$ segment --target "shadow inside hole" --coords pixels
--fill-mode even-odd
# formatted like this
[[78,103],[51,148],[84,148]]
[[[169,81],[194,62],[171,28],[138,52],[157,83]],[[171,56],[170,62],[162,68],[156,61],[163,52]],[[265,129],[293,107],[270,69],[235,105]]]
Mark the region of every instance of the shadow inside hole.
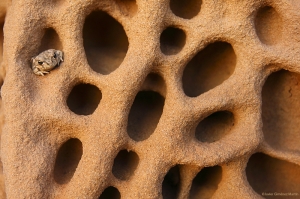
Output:
[[280,15],[277,13],[275,9],[269,6],[266,6],[259,9],[257,14],[255,18],[255,27],[256,33],[261,42],[268,45],[272,45],[278,43],[282,38],[283,22]]
[[289,150],[294,151],[300,151],[300,132],[299,128],[300,120],[300,114],[299,110],[300,106],[300,74],[294,73],[285,70],[281,70],[271,74],[267,79],[263,87],[262,92],[262,113],[263,129],[264,137],[267,143],[274,148],[279,149],[283,151]]
[[54,177],[55,181],[59,184],[64,184],[70,181],[73,176],[80,161],[82,156],[83,150],[81,141],[78,139],[73,138],[71,139],[70,139],[61,146],[58,152],[56,159],[54,170]]
[[79,84],[74,87],[70,93],[67,99],[67,104],[70,110],[76,114],[81,115],[89,115],[93,113],[97,108],[102,98],[102,94],[100,90],[95,86],[90,84]]
[[116,0],[116,1],[120,8],[123,14],[132,16],[137,12],[138,8],[137,3],[136,5],[136,0]]
[[111,187],[106,188],[103,192],[99,198],[100,199],[120,199],[121,197],[120,192],[115,187],[109,186]]
[[178,165],[172,167],[166,175],[163,181],[162,186],[162,191],[163,199],[175,199],[178,197],[180,189],[180,169]]
[[219,85],[229,78],[233,73],[235,68],[236,62],[236,56],[234,51],[232,47],[229,43],[223,42],[216,42],[209,45],[201,51],[189,62],[184,70],[182,79],[183,89],[186,95],[190,97],[196,97],[205,92]]
[[3,59],[3,50],[4,36],[3,27],[4,29],[4,23],[0,23],[0,65]]
[[194,17],[200,12],[202,1],[200,0],[170,0],[170,7],[172,11],[176,16],[187,19],[190,19]]
[[131,151],[123,150],[119,152],[114,161],[114,164],[112,170],[113,175],[117,178],[121,180],[128,180],[133,174],[138,165],[139,161],[139,157],[138,156],[135,152]]
[[234,125],[234,116],[231,112],[227,111],[220,111],[212,114],[207,117],[200,122],[196,128],[195,136],[199,141],[211,143],[219,140],[229,134]]
[[137,141],[141,141],[146,139],[150,137],[155,130],[162,114],[164,105],[164,98],[159,93],[151,91],[140,91],[135,98],[128,117],[128,121],[127,130],[128,134],[133,140]]
[[119,67],[123,61],[126,55],[128,48],[129,44],[127,36],[121,24],[105,12],[101,11],[94,11],[86,18],[83,30],[83,37],[84,47],[86,54],[88,63],[93,70],[97,72],[105,75],[111,73]]
[[50,28],[46,29],[45,28],[45,32],[41,41],[41,44],[39,48],[39,52],[37,53],[40,53],[46,50],[51,49],[61,50],[62,52],[62,44],[59,37],[57,33],[54,29]]
[[168,27],[161,33],[160,42],[160,48],[162,53],[166,55],[172,55],[176,54],[180,52],[184,46],[186,42],[186,36],[183,30],[176,28],[172,27]]
[[192,186],[190,192],[190,199],[200,199],[198,198],[204,199],[208,199],[212,197],[215,192],[218,188],[218,184],[219,184],[222,178],[222,168],[219,166],[216,166],[212,167],[206,167],[201,170],[194,179],[192,183]]
[[[263,192],[270,193],[300,193],[300,168],[298,165],[274,158],[269,156],[262,153],[257,153],[252,155],[249,160],[247,165],[246,172],[247,178],[249,183],[252,187],[258,194],[262,194]],[[268,196],[266,195],[262,197],[269,198],[274,198],[274,196]],[[291,196],[290,198],[295,198],[295,196]]]

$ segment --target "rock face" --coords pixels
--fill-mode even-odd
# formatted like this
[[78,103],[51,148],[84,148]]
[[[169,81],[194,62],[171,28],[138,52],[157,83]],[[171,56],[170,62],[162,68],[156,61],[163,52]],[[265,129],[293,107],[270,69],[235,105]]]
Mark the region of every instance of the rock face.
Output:
[[[1,157],[5,182],[5,193],[0,197],[15,198],[134,198],[161,198],[168,199],[181,198],[251,198],[274,197],[275,191],[291,198],[300,197],[300,42],[300,2],[296,0],[266,0],[258,1],[222,0],[218,1],[198,0],[100,0],[81,1],[65,0],[20,0],[11,2],[0,0],[0,25],[4,23],[4,45],[1,78],[6,77],[1,90],[1,114],[5,116],[1,139]],[[30,59],[46,49],[56,49],[64,52],[64,62],[45,76],[38,76],[32,73]],[[0,186],[4,189],[3,179]]]

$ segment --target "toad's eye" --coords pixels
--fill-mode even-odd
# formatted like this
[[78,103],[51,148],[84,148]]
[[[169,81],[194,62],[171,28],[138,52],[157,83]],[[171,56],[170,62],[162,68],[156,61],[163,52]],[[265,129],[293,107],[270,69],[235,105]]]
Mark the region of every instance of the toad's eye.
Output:
[[42,61],[38,61],[38,64],[41,65],[44,63]]
[[53,57],[56,58],[56,54],[54,54]]

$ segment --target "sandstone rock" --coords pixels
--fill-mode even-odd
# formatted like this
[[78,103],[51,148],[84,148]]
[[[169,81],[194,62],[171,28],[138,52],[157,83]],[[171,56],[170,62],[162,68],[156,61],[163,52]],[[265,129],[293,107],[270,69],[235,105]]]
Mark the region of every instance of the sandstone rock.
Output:
[[[5,79],[1,92],[2,100],[1,105],[5,118],[1,139],[1,155],[7,198],[150,198],[261,198],[277,192],[292,198],[300,194],[300,117],[299,113],[300,49],[299,23],[300,19],[300,2],[295,0],[274,0],[250,1],[229,0],[213,1],[189,0],[184,2],[179,0],[102,0],[79,1],[67,0],[20,0],[11,2],[2,0],[0,4],[0,18],[5,24],[2,68]],[[46,49],[56,49],[64,52],[64,62],[45,76],[37,76],[32,72],[30,59]]]

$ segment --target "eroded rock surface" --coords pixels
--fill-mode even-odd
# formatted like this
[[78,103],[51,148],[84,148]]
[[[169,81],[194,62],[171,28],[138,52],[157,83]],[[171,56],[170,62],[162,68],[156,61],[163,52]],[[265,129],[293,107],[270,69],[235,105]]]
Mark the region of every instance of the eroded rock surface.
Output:
[[[7,198],[144,198],[250,198],[263,198],[262,192],[288,192],[300,194],[300,167],[299,96],[300,66],[299,1],[273,0],[254,1],[224,0],[219,1],[189,0],[184,4],[179,0],[96,0],[84,1],[62,0],[20,0],[11,2],[0,0],[0,25],[5,23],[4,46],[0,48],[1,82],[5,79],[1,92],[1,114],[5,113],[5,121],[1,137],[1,155]],[[64,52],[64,62],[45,76],[37,76],[32,72],[30,58],[47,49],[56,49]],[[0,179],[0,187],[4,189],[4,181]],[[4,198],[6,193],[0,191],[0,197]],[[0,32],[0,40],[3,44],[2,32]]]

